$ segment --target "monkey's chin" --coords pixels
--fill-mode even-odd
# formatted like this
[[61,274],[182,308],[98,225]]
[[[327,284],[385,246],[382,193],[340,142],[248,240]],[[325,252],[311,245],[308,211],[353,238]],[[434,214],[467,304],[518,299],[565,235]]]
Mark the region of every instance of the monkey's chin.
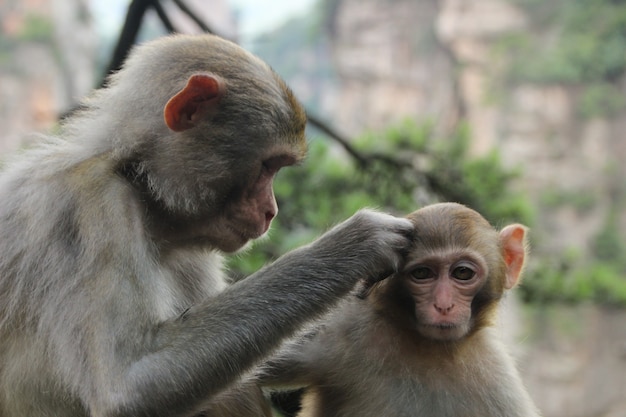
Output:
[[432,340],[447,342],[457,341],[465,336],[468,332],[468,325],[464,324],[448,323],[436,323],[434,324],[428,324],[420,326],[419,330],[422,335]]
[[244,236],[244,235],[233,233],[233,235],[222,238],[217,246],[222,252],[229,253],[235,253],[243,251],[250,246],[253,238]]
[[262,230],[240,229],[229,225],[225,228],[226,232],[219,246],[220,250],[226,253],[242,252],[249,248],[255,240],[262,238],[267,235],[267,229]]

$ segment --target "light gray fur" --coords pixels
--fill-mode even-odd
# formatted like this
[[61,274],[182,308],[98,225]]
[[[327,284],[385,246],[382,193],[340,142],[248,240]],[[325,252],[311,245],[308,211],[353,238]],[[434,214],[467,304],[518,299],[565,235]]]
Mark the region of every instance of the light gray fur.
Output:
[[[364,210],[309,245],[290,253],[246,279],[227,287],[222,271],[222,254],[208,245],[188,243],[179,247],[151,229],[150,209],[141,194],[118,169],[131,159],[148,178],[150,196],[178,214],[219,211],[221,183],[235,180],[233,169],[245,170],[249,155],[264,151],[277,137],[286,144],[291,107],[285,101],[286,87],[264,63],[235,47],[208,35],[196,37],[171,37],[136,49],[122,71],[113,78],[109,88],[92,95],[85,110],[63,127],[61,137],[53,137],[13,159],[0,176],[0,417],[30,417],[191,416],[239,382],[242,376],[303,324],[326,310],[364,277],[381,278],[398,267],[412,227],[407,220]],[[234,122],[224,115],[199,128],[208,138],[193,145],[166,129],[162,113],[166,99],[184,86],[188,74],[202,70],[218,73],[227,80],[229,91],[222,108],[232,112]],[[249,116],[250,125],[235,122]],[[230,159],[219,158],[234,149]]]

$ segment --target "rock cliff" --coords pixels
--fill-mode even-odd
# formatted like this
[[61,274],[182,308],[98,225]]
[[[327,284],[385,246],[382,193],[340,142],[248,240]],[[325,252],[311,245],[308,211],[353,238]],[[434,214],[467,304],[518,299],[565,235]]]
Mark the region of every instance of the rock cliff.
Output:
[[[339,77],[334,122],[347,133],[354,135],[368,129],[378,129],[405,117],[434,121],[443,133],[462,119],[468,121],[472,132],[472,152],[479,155],[496,148],[500,150],[506,166],[522,168],[523,174],[516,187],[529,195],[538,214],[532,240],[543,252],[558,255],[568,250],[582,260],[590,258],[591,243],[614,211],[619,211],[617,225],[626,235],[626,211],[624,207],[626,168],[626,143],[622,133],[626,127],[626,111],[610,117],[583,118],[576,110],[579,88],[557,84],[518,83],[504,87],[497,82],[503,78],[502,69],[493,52],[499,38],[516,31],[530,30],[529,17],[510,0],[393,0],[339,0],[331,26],[333,57]],[[626,78],[615,86],[626,94]]]
[[[347,133],[354,135],[368,129],[379,129],[404,117],[434,121],[440,132],[445,132],[461,120],[468,120],[472,133],[472,151],[476,156],[499,148],[505,166],[522,168],[523,174],[515,186],[529,197],[538,214],[532,232],[534,252],[554,260],[554,266],[567,262],[582,263],[592,258],[593,240],[617,211],[615,225],[622,237],[626,235],[626,211],[624,207],[626,192],[626,139],[626,111],[604,117],[582,117],[577,110],[580,88],[554,83],[519,83],[501,86],[503,65],[493,54],[500,39],[517,31],[534,30],[530,16],[513,2],[505,0],[341,0],[336,2],[330,30],[333,59],[339,74],[334,122]],[[521,368],[535,398],[547,417],[626,416],[626,330],[624,313],[583,306],[548,314],[546,309],[527,316],[517,336],[526,339],[520,345]],[[623,76],[614,83],[616,89],[626,96],[626,80]],[[514,315],[507,320],[509,328],[521,315]]]

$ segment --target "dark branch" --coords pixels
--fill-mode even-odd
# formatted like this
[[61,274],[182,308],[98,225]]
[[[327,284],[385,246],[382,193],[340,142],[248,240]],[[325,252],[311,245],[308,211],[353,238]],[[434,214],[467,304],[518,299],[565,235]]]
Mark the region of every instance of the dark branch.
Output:
[[209,26],[205,23],[190,9],[184,4],[182,0],[173,0],[176,5],[201,28],[202,31],[209,33],[214,34],[215,32],[211,30]]
[[128,8],[127,15],[112,57],[101,82],[100,87],[104,86],[106,82],[106,77],[119,69],[126,58],[130,49],[135,42],[146,10],[152,5],[153,0],[133,0]]
[[178,32],[174,27],[171,21],[167,15],[161,4],[159,0],[152,0],[152,6],[154,9],[163,25],[169,33],[174,33]]
[[311,115],[307,113],[308,122],[322,132],[340,144],[350,155],[356,159],[358,164],[362,167],[367,165],[367,158],[364,156],[352,146],[348,140],[344,138],[340,135],[333,129],[315,116]]

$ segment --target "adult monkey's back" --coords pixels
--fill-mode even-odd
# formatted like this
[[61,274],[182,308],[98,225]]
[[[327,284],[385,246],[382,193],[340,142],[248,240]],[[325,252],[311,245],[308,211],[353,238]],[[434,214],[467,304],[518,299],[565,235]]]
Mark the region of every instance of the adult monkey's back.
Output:
[[63,127],[61,135],[25,153],[1,174],[0,181],[0,417],[75,416],[193,416],[305,321],[322,312],[353,287],[359,277],[381,278],[396,268],[412,227],[408,221],[369,211],[361,212],[309,245],[288,254],[252,276],[227,288],[221,272],[221,252],[232,252],[266,232],[277,211],[271,180],[280,168],[298,162],[305,152],[305,114],[287,87],[266,64],[231,43],[210,35],[169,37],[137,48],[121,71],[111,79],[108,88],[95,92],[82,111]]

